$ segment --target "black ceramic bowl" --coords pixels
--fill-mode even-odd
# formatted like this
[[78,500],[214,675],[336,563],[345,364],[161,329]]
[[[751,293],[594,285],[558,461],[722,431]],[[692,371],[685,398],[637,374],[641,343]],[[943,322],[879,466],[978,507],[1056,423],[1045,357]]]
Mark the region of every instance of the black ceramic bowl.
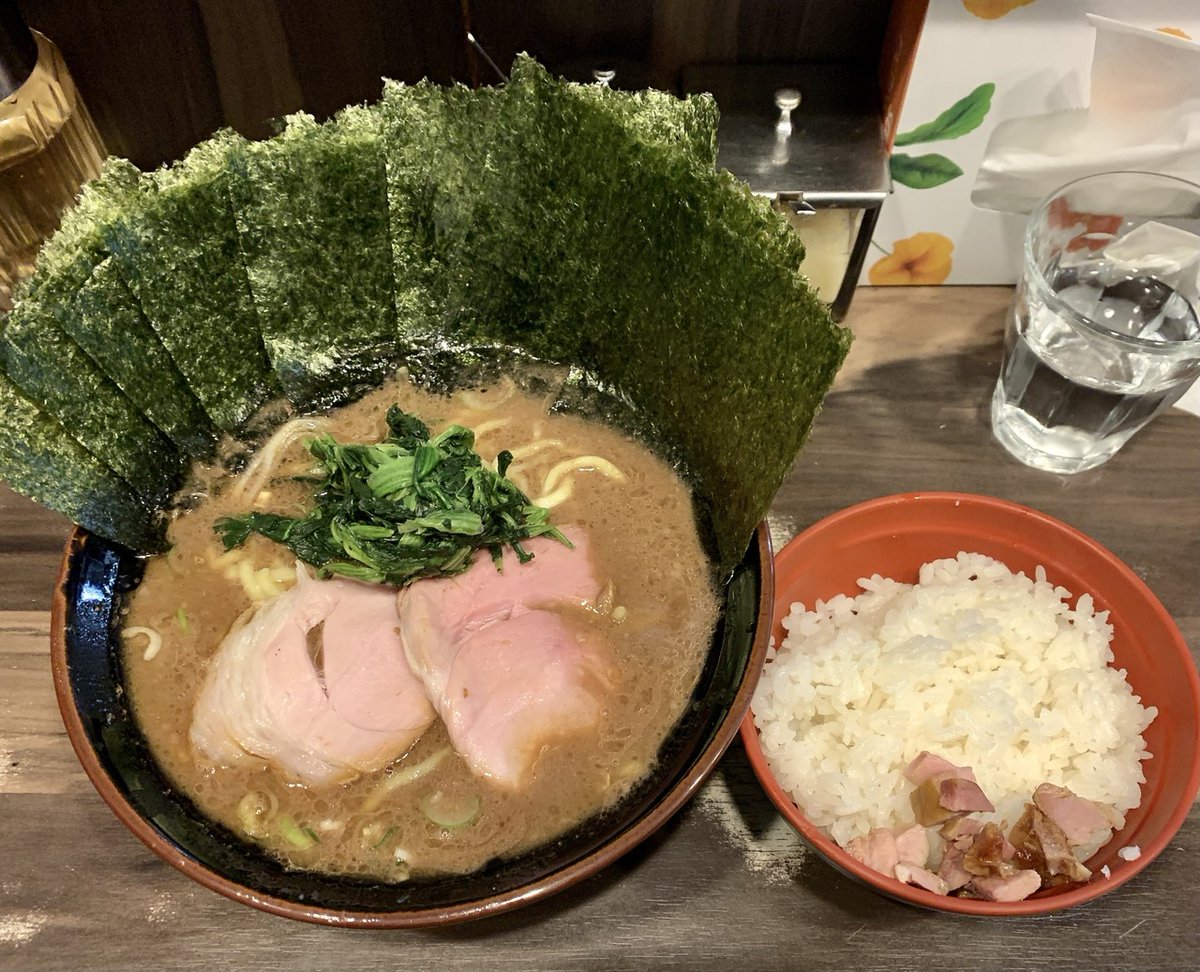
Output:
[[154,761],[125,701],[116,625],[123,599],[140,578],[141,561],[124,549],[78,529],[68,542],[52,610],[52,664],[57,696],[69,738],[86,773],[118,818],[160,857],[199,882],[231,898],[276,914],[324,924],[370,927],[398,927],[446,924],[495,914],[540,900],[606,867],[662,826],[699,788],[737,732],[765,660],[773,598],[772,556],[766,525],[761,523],[743,558],[723,591],[723,608],[705,668],[685,714],[663,746],[655,770],[621,804],[550,843],[514,859],[493,861],[475,874],[390,884],[290,870],[229,830],[209,820],[167,780]]

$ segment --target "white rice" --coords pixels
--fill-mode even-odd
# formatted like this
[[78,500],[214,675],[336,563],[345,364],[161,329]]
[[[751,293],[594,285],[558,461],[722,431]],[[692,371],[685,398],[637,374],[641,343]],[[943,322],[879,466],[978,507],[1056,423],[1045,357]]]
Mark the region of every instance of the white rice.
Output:
[[974,770],[978,783],[996,806],[996,814],[978,816],[1007,828],[1017,820],[1036,786],[1047,781],[1124,812],[1140,803],[1141,760],[1150,758],[1140,734],[1158,713],[1134,696],[1121,670],[1113,668],[1107,612],[1094,613],[1091,595],[1081,594],[1072,608],[1070,591],[1048,583],[1040,566],[1033,580],[983,555],[960,552],[957,557],[924,564],[916,586],[874,576],[857,581],[864,593],[852,598],[841,594],[809,611],[797,602],[783,624],[789,635],[769,658],[752,706],[762,745],[776,778],[809,818],[841,844],[874,828],[911,824],[913,815],[903,768],[924,749]]

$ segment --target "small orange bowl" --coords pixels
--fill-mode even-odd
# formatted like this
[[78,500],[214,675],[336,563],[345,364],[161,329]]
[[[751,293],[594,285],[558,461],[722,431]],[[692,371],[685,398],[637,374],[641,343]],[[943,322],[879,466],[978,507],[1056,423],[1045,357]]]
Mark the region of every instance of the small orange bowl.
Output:
[[[1143,705],[1157,707],[1158,715],[1142,735],[1152,758],[1142,763],[1145,779],[1140,806],[1128,812],[1124,828],[1087,863],[1095,875],[1090,881],[1040,891],[1023,902],[1003,903],[943,896],[893,880],[855,860],[807,818],[775,778],[761,748],[751,711],[741,725],[741,736],[757,777],[780,812],[831,865],[891,898],[935,910],[990,916],[1043,914],[1085,903],[1129,881],[1162,851],[1183,823],[1200,786],[1200,679],[1186,643],[1169,614],[1147,586],[1115,555],[1076,529],[1035,510],[991,497],[951,493],[911,493],[879,498],[849,508],[824,519],[794,538],[777,555],[772,635],[777,645],[785,637],[782,621],[797,600],[810,608],[816,600],[859,593],[856,579],[876,573],[904,582],[916,582],[920,564],[966,551],[986,554],[1029,576],[1041,564],[1051,582],[1066,587],[1074,597],[1091,592],[1097,611],[1109,610],[1114,632],[1111,646],[1115,660]],[[1128,845],[1140,846],[1141,856],[1132,861],[1121,860],[1116,851]],[[1109,879],[1098,873],[1104,864],[1112,870]]]

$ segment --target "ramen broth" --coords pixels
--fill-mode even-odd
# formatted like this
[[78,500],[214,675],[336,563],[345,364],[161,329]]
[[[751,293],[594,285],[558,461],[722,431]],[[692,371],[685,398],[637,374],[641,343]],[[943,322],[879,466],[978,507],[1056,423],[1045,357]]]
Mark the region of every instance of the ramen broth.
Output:
[[[401,377],[361,400],[304,426],[295,438],[272,437],[273,452],[234,477],[219,463],[196,470],[185,494],[192,499],[170,525],[171,552],[150,561],[127,607],[124,670],[133,710],[157,760],[175,784],[207,814],[259,843],[293,867],[401,881],[411,875],[470,872],[496,857],[510,856],[544,843],[619,800],[653,765],[659,746],[681,715],[703,665],[719,609],[694,522],[690,493],[670,467],[628,437],[593,420],[547,413],[548,400],[522,392],[511,380],[445,397],[429,394]],[[291,584],[296,562],[288,549],[254,535],[242,549],[225,554],[213,529],[215,519],[252,508],[298,516],[311,507],[313,484],[297,480],[315,465],[304,444],[318,431],[342,441],[377,442],[384,436],[386,409],[393,403],[425,420],[435,434],[453,421],[476,430],[476,448],[487,462],[504,448],[516,455],[508,474],[536,503],[551,469],[572,457],[601,456],[624,477],[584,462],[557,487],[552,522],[589,530],[596,575],[613,586],[597,610],[567,609],[566,622],[601,640],[620,672],[598,728],[546,744],[520,790],[507,791],[472,773],[453,749],[427,774],[388,791],[388,781],[449,746],[446,729],[437,719],[405,754],[382,771],[324,788],[302,786],[257,757],[229,766],[213,764],[195,753],[187,735],[208,660],[242,616]],[[472,822],[444,827],[426,815],[429,802],[480,807]],[[161,649],[149,651],[146,636],[128,632],[140,626],[162,635]]]

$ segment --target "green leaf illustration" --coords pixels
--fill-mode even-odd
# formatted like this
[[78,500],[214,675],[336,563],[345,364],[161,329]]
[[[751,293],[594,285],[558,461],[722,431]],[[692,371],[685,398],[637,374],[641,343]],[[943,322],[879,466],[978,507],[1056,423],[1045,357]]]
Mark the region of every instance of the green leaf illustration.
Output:
[[956,138],[971,132],[980,125],[990,109],[992,96],[996,86],[990,82],[981,85],[938,116],[934,121],[920,125],[911,131],[897,135],[893,144],[898,147]]
[[927,154],[916,157],[901,153],[892,155],[890,159],[890,169],[893,180],[903,185],[916,189],[926,189],[936,187],[962,175],[963,171],[956,163],[944,156],[936,153]]

